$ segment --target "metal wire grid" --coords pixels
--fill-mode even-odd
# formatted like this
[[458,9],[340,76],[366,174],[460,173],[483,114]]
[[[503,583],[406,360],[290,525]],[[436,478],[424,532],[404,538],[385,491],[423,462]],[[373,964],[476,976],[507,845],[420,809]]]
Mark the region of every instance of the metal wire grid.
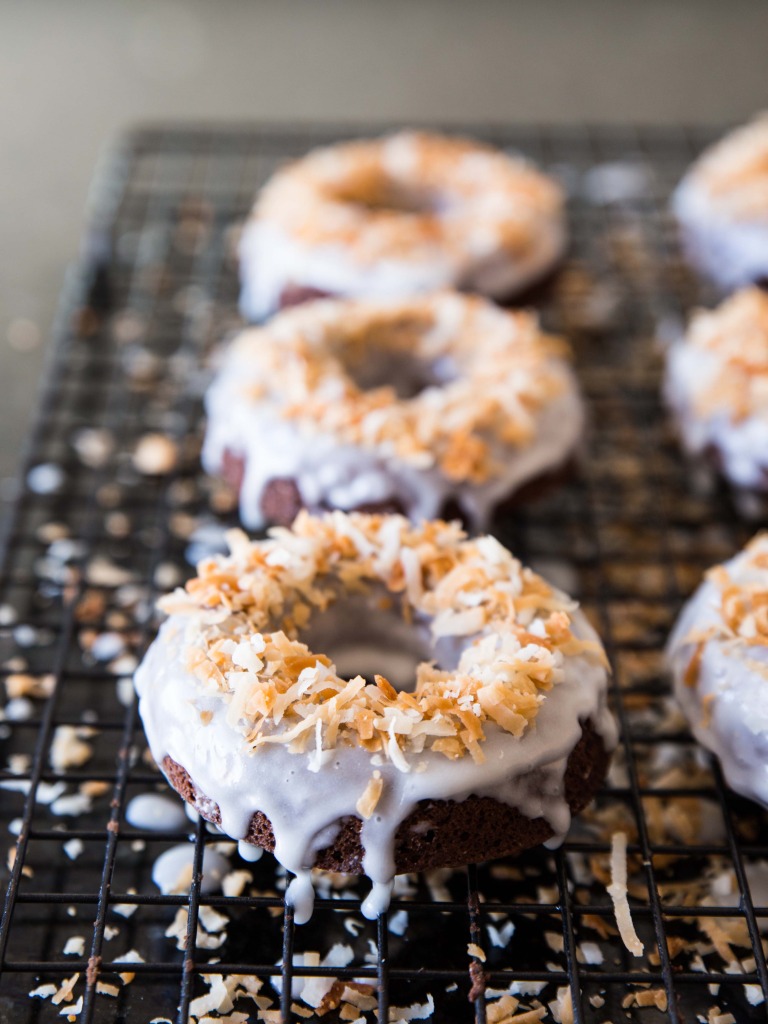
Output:
[[[286,1022],[309,1010],[293,989],[312,976],[369,982],[376,990],[378,1020],[431,996],[433,1021],[487,1020],[500,990],[518,982],[521,1008],[544,1006],[569,987],[575,1021],[692,1021],[716,1005],[739,1021],[764,1020],[768,980],[760,930],[768,915],[759,883],[760,862],[768,856],[768,820],[762,811],[733,795],[670,712],[659,652],[679,606],[707,566],[729,555],[753,533],[722,486],[702,490],[699,472],[682,462],[658,400],[659,357],[652,339],[700,302],[714,299],[682,263],[667,212],[668,192],[694,154],[716,134],[667,129],[475,129],[471,133],[525,152],[560,175],[571,191],[572,254],[562,274],[537,297],[547,321],[571,336],[593,421],[588,451],[576,481],[494,529],[520,556],[563,580],[597,622],[616,670],[613,697],[623,736],[612,777],[592,811],[560,850],[405,882],[388,913],[372,925],[359,915],[360,886],[340,878],[319,896],[313,922],[296,930],[281,897],[284,881],[269,857],[252,866],[253,884],[238,898],[201,892],[202,858],[222,840],[199,823],[180,830],[142,831],[127,824],[124,811],[132,795],[162,786],[144,757],[140,723],[119,679],[153,636],[152,601],[175,573],[187,574],[201,535],[234,518],[197,467],[201,394],[211,351],[237,320],[233,233],[257,186],[280,161],[345,131],[293,129],[151,129],[130,136],[98,176],[84,254],[64,293],[37,422],[24,455],[21,488],[6,526],[0,586],[1,678],[50,675],[54,684],[46,699],[8,703],[3,721],[0,823],[16,841],[0,928],[0,1018],[17,1021],[59,1020],[60,1005],[27,995],[35,986],[79,974],[71,1001],[82,995],[81,1021],[189,1020],[191,1000],[208,989],[201,974],[257,975]],[[613,915],[604,887],[610,829],[618,823],[630,833],[634,917],[646,954],[634,959],[611,931]],[[149,878],[159,851],[190,839],[195,847],[190,894],[162,896]],[[174,438],[181,457],[170,472],[149,479],[134,471],[130,452],[148,430]],[[88,727],[92,756],[82,765],[54,771],[49,756],[60,726]],[[198,925],[202,906],[217,908],[231,918],[214,967]],[[352,945],[354,959],[344,967],[307,964],[304,955],[341,941]],[[76,440],[93,428],[116,443],[103,459],[84,463]],[[733,897],[715,904],[700,897],[714,871],[733,873]],[[730,926],[733,962],[700,942],[713,926]],[[709,823],[689,834],[658,823],[677,807]],[[185,948],[180,953],[164,932],[180,907],[188,909]],[[643,986],[663,990],[667,1006],[622,1005]],[[78,814],[57,813],[56,785],[68,795],[87,793]],[[94,655],[93,639],[106,633],[122,653],[106,664]],[[63,955],[63,943],[74,933],[85,938],[83,954]],[[143,957],[128,968],[118,957],[130,949]],[[467,952],[467,942],[487,950],[484,964]],[[495,945],[489,927],[515,929]],[[83,847],[73,860],[63,847],[74,839]]]

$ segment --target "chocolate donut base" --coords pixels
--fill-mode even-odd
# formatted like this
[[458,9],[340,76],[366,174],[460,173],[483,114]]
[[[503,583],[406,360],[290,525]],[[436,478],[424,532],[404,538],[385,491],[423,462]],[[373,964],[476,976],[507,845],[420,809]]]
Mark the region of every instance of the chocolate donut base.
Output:
[[[395,838],[395,865],[398,873],[423,871],[443,867],[456,867],[515,854],[545,842],[555,834],[544,818],[530,819],[515,808],[491,798],[472,795],[463,801],[423,800],[399,826]],[[582,736],[568,758],[564,779],[564,795],[572,813],[576,814],[592,800],[605,778],[610,758],[599,736],[588,721],[583,726]],[[360,842],[361,820],[353,815],[342,819],[334,844],[318,852],[314,864],[317,868],[363,875],[363,849]],[[220,826],[221,817],[218,805],[198,789],[185,769],[168,755],[160,765],[172,787],[208,821]],[[255,809],[244,841],[273,852],[275,843],[271,822],[264,813]]]
[[[496,505],[495,514],[511,513],[521,505],[539,500],[574,477],[576,473],[576,457],[572,456],[559,466],[540,474],[514,489]],[[261,512],[269,523],[281,526],[290,526],[299,512],[305,507],[298,485],[292,477],[270,479],[265,486],[261,500]],[[224,454],[220,471],[223,478],[239,493],[244,473],[244,459],[228,450]],[[343,510],[376,514],[406,514],[401,504],[395,500],[366,503]],[[449,521],[457,519],[468,525],[457,499],[448,499],[440,511],[439,517]],[[331,510],[329,506],[313,507],[308,510],[315,513]]]

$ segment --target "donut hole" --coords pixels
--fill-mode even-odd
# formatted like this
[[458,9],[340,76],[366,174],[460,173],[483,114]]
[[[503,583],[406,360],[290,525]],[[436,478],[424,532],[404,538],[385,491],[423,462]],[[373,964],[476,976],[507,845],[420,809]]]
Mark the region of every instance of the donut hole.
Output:
[[414,315],[401,315],[372,322],[364,333],[347,336],[342,333],[331,341],[331,348],[351,381],[362,391],[370,391],[385,387],[393,389],[399,400],[414,398],[427,388],[442,386],[457,378],[458,371],[452,360],[444,353],[437,358],[423,354],[422,340],[434,327],[433,318]]
[[429,387],[439,386],[442,382],[434,365],[420,359],[414,353],[390,350],[373,349],[366,360],[346,367],[349,376],[361,390],[367,391],[385,387],[392,387],[399,399],[407,399],[415,397]]
[[384,676],[397,690],[410,692],[415,689],[417,667],[423,661],[433,661],[436,657],[426,630],[415,625],[407,623],[393,611],[376,608],[360,597],[356,600],[349,599],[339,600],[325,611],[316,614],[301,634],[301,639],[313,651],[323,653],[332,660],[340,677],[350,679],[359,675],[373,684],[376,675]]
[[440,199],[433,190],[420,187],[413,183],[407,183],[383,174],[346,179],[333,189],[332,198],[337,202],[361,208],[371,214],[412,215],[419,216],[437,211],[441,205]]

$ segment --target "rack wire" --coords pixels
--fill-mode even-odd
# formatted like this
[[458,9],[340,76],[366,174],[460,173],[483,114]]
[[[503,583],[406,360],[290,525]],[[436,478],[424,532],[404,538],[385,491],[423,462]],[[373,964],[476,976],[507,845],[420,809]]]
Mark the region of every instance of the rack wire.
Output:
[[[215,545],[235,518],[229,495],[199,472],[201,396],[215,349],[237,324],[236,236],[257,187],[279,163],[319,143],[355,133],[340,129],[167,127],[140,129],[126,138],[97,175],[83,256],[64,293],[36,422],[23,457],[20,491],[6,523],[0,568],[0,671],[7,698],[0,729],[0,823],[9,851],[5,904],[0,924],[0,1019],[35,1022],[59,1020],[65,1006],[79,1021],[195,1021],[206,1014],[200,998],[249,978],[252,996],[209,1003],[248,1020],[378,1020],[494,1021],[528,1011],[540,1019],[576,1022],[764,1020],[768,985],[763,934],[768,924],[768,817],[724,788],[718,768],[696,747],[669,700],[661,650],[674,617],[706,567],[736,551],[756,529],[725,488],[682,460],[659,399],[659,337],[677,330],[689,309],[716,298],[685,266],[667,210],[669,191],[691,159],[718,132],[671,129],[471,127],[471,134],[533,157],[568,186],[573,243],[566,266],[535,298],[548,324],[571,337],[592,421],[586,454],[573,482],[493,527],[504,543],[578,596],[604,636],[615,670],[613,697],[623,736],[609,781],[558,851],[534,850],[517,859],[401,879],[389,912],[373,924],[360,914],[361,885],[354,879],[324,875],[313,921],[297,929],[282,898],[286,881],[271,856],[247,864],[201,821],[158,831],[133,827],[125,809],[136,794],[168,790],[147,755],[128,680],[154,632],[154,597],[189,574],[193,559]],[[646,951],[634,958],[619,941],[606,886],[611,833],[628,833],[632,915]],[[190,892],[164,896],[150,878],[159,853],[186,843],[194,856]],[[131,455],[147,432],[171,439],[175,458],[156,476],[138,473]],[[204,859],[221,855],[234,873],[226,895],[205,885]],[[467,949],[470,942],[485,951],[485,963]]]

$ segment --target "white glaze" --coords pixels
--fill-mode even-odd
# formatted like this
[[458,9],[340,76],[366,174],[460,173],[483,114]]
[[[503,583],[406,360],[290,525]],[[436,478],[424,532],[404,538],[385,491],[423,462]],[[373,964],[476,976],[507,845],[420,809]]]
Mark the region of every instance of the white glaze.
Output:
[[[166,850],[155,860],[152,871],[152,880],[164,895],[181,891],[188,891],[191,877],[190,870],[193,866],[195,851],[194,845],[189,843],[174,846]],[[229,864],[224,856],[206,844],[203,852],[202,873],[200,892],[205,895],[217,891],[225,874],[229,871]]]
[[240,840],[238,843],[238,853],[241,858],[249,862],[255,862],[261,859],[264,851],[261,847],[254,846],[253,844]]
[[690,259],[706,274],[725,289],[732,289],[768,276],[768,210],[765,216],[749,220],[735,218],[719,206],[693,173],[682,180],[672,196],[672,208],[684,231],[683,239]]
[[[696,686],[686,686],[684,676],[697,647],[689,638],[693,629],[697,632],[722,624],[720,588],[710,579],[706,579],[683,609],[670,638],[667,652],[674,679],[675,694],[697,740],[718,758],[729,786],[741,794],[768,806],[768,687],[765,673],[768,669],[768,648],[711,637],[703,646]],[[734,583],[762,582],[762,586],[768,586],[767,574],[749,565],[750,551],[743,551],[724,565]],[[709,701],[705,713],[705,697]]]
[[542,222],[531,247],[522,254],[512,255],[502,248],[466,253],[461,263],[436,247],[426,259],[422,249],[416,258],[389,259],[364,264],[356,261],[342,245],[314,246],[291,237],[284,228],[274,223],[252,220],[245,227],[240,247],[240,269],[242,286],[240,305],[243,316],[254,323],[264,320],[279,309],[281,293],[289,286],[313,288],[334,296],[383,299],[400,298],[452,287],[472,290],[493,298],[504,298],[520,291],[540,278],[561,258],[567,243],[563,221],[546,219]]
[[141,793],[131,799],[126,808],[126,820],[132,825],[137,828],[156,831],[169,831],[186,829],[188,824],[184,804],[157,793]]
[[[275,836],[275,856],[294,876],[286,897],[294,905],[297,924],[306,921],[311,914],[313,894],[309,870],[317,851],[333,842],[340,819],[353,814],[375,764],[385,780],[384,793],[371,818],[363,822],[361,840],[364,851],[364,871],[374,885],[362,911],[373,917],[385,910],[395,869],[393,850],[396,829],[422,799],[463,800],[472,794],[489,796],[515,807],[530,818],[543,817],[559,837],[567,833],[571,814],[563,795],[563,778],[568,757],[581,736],[583,722],[589,719],[609,749],[616,744],[615,724],[606,706],[607,673],[594,659],[583,655],[566,658],[564,679],[544,698],[533,725],[518,739],[493,726],[486,729],[485,764],[478,765],[468,756],[453,761],[433,752],[419,754],[409,772],[400,771],[391,763],[355,747],[338,747],[319,765],[311,763],[316,754],[292,754],[281,744],[264,745],[254,754],[245,749],[242,734],[226,722],[227,704],[219,697],[205,693],[182,663],[185,619],[173,616],[166,621],[136,674],[140,710],[153,756],[159,765],[167,755],[186,769],[198,789],[219,805],[224,832],[238,840],[246,835],[253,812],[260,809],[271,821]],[[597,639],[583,615],[576,611],[572,629],[581,638]],[[214,712],[208,726],[200,725],[200,711]]]
[[272,478],[293,478],[307,507],[353,509],[365,504],[395,500],[413,522],[438,517],[446,501],[454,499],[476,532],[486,530],[496,504],[529,481],[564,464],[579,443],[584,425],[584,412],[575,377],[567,366],[561,367],[565,382],[564,390],[541,409],[537,417],[533,441],[521,447],[496,448],[493,458],[505,468],[498,475],[481,485],[447,480],[438,467],[417,468],[387,454],[383,449],[341,443],[333,436],[305,431],[294,421],[281,419],[272,402],[243,399],[242,395],[248,386],[248,367],[246,361],[228,359],[206,394],[207,427],[201,458],[206,472],[219,474],[226,450],[244,459],[245,470],[240,493],[240,516],[245,527],[258,530],[267,525],[261,510],[262,493]]
[[738,420],[721,409],[705,417],[694,408],[696,392],[707,389],[718,379],[721,365],[715,353],[681,340],[674,341],[668,350],[664,386],[665,400],[674,413],[684,448],[690,455],[699,456],[705,454],[708,448],[715,447],[721,458],[721,472],[735,486],[749,489],[765,489],[768,466],[768,416],[750,415]]

